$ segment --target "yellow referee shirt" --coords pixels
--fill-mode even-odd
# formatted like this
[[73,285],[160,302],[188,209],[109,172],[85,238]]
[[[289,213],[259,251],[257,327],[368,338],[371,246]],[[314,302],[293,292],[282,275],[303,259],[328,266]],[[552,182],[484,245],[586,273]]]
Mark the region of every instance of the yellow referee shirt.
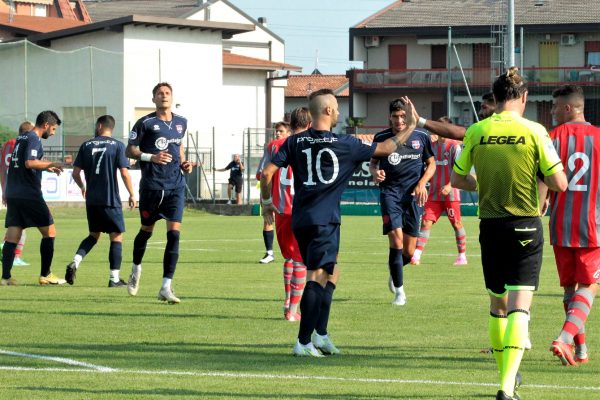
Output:
[[528,120],[511,111],[503,111],[473,125],[467,130],[464,141],[464,149],[454,165],[454,171],[462,176],[467,175],[473,165],[477,174],[480,218],[498,218],[514,216],[539,216],[539,203],[536,176],[538,169],[546,176],[551,175],[564,169],[560,159],[545,128],[539,124]]

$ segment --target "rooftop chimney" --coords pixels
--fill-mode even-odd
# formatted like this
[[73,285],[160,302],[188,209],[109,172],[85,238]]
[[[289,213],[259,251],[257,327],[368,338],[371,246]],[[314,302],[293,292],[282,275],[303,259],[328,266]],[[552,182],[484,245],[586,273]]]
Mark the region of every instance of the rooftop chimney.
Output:
[[264,26],[265,27],[267,27],[267,18],[265,17],[259,17],[258,19],[258,23]]

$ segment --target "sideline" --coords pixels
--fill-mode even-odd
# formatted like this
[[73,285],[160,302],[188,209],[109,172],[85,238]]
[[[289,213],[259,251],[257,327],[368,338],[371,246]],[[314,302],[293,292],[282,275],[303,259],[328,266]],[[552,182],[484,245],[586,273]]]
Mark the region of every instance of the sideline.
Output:
[[[431,380],[420,380],[384,378],[350,378],[327,376],[289,375],[265,374],[243,373],[211,372],[178,371],[160,370],[140,370],[118,369],[94,366],[97,368],[85,369],[59,368],[42,368],[24,367],[4,366],[0,365],[0,370],[11,371],[57,372],[88,373],[113,373],[137,375],[173,376],[216,377],[239,379],[263,379],[270,380],[274,379],[281,380],[328,381],[371,383],[410,384],[457,386],[492,387],[496,387],[498,383],[466,382],[443,381]],[[573,386],[538,384],[525,384],[521,388],[531,388],[553,390],[586,391],[600,392],[600,386]]]

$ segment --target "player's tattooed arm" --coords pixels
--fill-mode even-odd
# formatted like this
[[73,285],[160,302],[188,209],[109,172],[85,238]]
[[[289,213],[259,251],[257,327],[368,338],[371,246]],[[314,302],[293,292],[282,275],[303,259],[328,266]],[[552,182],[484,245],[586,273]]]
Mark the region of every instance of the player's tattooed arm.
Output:
[[164,165],[168,164],[172,159],[172,155],[165,150],[155,154],[144,153],[140,150],[138,146],[130,144],[126,147],[126,156],[133,159]]

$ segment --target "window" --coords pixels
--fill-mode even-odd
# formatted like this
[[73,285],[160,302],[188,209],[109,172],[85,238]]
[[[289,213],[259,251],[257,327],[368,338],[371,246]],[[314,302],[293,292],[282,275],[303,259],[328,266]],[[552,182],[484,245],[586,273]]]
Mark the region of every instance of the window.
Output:
[[600,41],[585,41],[585,66],[600,66]]
[[45,5],[35,5],[33,16],[46,17],[47,15],[47,6]]
[[431,45],[431,69],[446,69],[446,61],[447,57],[446,50],[446,45]]

